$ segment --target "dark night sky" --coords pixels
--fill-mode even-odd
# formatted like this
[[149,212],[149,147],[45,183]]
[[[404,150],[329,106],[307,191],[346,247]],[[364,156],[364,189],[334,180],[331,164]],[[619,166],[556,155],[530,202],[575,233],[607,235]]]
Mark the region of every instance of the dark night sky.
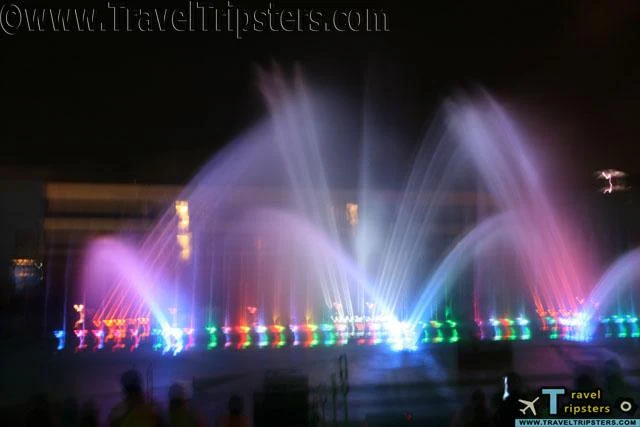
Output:
[[456,88],[481,84],[525,114],[532,131],[553,144],[552,148],[565,162],[569,157],[578,174],[586,176],[596,168],[614,167],[640,173],[639,123],[640,87],[638,9],[637,1],[523,2],[473,1],[422,2],[420,9],[399,9],[398,2],[350,3],[384,8],[389,14],[391,32],[382,34],[250,34],[240,41],[227,34],[22,34],[0,37],[0,76],[1,116],[0,166],[4,178],[30,174],[24,170],[45,170],[50,179],[183,183],[190,177],[197,166],[265,111],[255,78],[255,65],[268,67],[273,59],[288,69],[297,60],[307,72],[310,80],[335,89],[357,105],[363,102],[364,81],[372,75],[380,82],[377,97],[385,101],[386,114],[403,117],[392,122],[404,125],[406,140],[416,140],[439,103]]

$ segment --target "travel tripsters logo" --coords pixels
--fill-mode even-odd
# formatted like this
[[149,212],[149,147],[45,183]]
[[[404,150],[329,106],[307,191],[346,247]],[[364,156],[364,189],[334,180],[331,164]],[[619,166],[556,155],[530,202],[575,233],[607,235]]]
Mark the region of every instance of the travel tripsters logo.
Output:
[[518,401],[521,405],[522,418],[516,419],[515,426],[636,426],[640,427],[640,419],[632,418],[638,407],[631,397],[620,397],[613,403],[607,401],[604,397],[601,388],[590,391],[569,391],[563,387],[543,387],[538,395],[532,400],[519,399]]

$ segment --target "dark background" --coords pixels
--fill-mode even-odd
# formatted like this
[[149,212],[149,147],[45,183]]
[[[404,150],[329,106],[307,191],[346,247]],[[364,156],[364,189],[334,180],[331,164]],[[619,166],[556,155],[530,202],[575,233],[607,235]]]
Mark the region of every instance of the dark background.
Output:
[[[482,84],[518,113],[526,127],[564,164],[571,166],[569,175],[579,183],[591,179],[595,169],[617,168],[633,173],[640,169],[640,150],[637,143],[640,94],[638,9],[638,1],[575,1],[524,2],[475,0],[420,2],[374,2],[324,3],[324,7],[358,7],[383,8],[389,15],[390,33],[309,33],[247,34],[242,41],[223,33],[20,34],[0,37],[0,127],[0,169],[4,178],[41,178],[53,180],[184,183],[206,159],[265,112],[256,77],[256,67],[270,68],[273,60],[289,71],[294,63],[300,63],[312,85],[337,91],[356,110],[369,102],[378,104],[387,125],[398,129],[397,150],[410,152],[441,102],[457,88]],[[279,7],[311,7],[309,2],[276,2]],[[143,3],[127,2],[132,7]]]

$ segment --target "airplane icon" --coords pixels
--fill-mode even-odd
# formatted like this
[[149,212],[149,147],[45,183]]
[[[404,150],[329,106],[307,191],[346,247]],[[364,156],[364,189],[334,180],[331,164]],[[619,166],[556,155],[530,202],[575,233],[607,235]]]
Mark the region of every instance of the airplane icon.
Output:
[[519,398],[519,402],[525,405],[525,407],[519,410],[523,413],[521,414],[526,414],[526,410],[531,410],[532,414],[536,417],[536,412],[534,404],[539,398],[540,397],[536,397],[533,401],[527,401]]

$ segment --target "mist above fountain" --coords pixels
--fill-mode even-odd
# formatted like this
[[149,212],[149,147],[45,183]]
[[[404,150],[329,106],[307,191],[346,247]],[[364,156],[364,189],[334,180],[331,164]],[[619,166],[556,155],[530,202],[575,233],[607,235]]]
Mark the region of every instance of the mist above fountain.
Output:
[[[260,75],[260,84],[269,108],[269,117],[233,141],[205,165],[140,242],[128,243],[117,237],[98,240],[87,248],[81,286],[90,290],[87,305],[96,308],[92,326],[114,340],[131,330],[147,336],[151,332],[135,322],[149,318],[165,340],[179,342],[188,335],[189,343],[162,347],[172,351],[193,345],[194,330],[225,331],[225,336],[245,335],[238,347],[245,347],[250,333],[283,335],[283,328],[313,337],[322,331],[326,342],[335,342],[331,334],[356,335],[378,331],[400,348],[415,343],[419,324],[455,324],[454,316],[472,318],[478,326],[513,313],[524,321],[535,312],[541,317],[571,319],[580,313],[594,279],[585,259],[593,259],[565,212],[558,211],[552,186],[542,177],[538,163],[512,120],[500,106],[485,93],[453,98],[436,116],[408,170],[406,183],[400,191],[375,188],[372,178],[386,165],[372,164],[370,154],[376,150],[393,150],[393,142],[376,139],[374,129],[362,129],[361,157],[340,164],[359,169],[355,192],[337,190],[330,183],[345,172],[327,158],[344,141],[336,140],[330,108],[304,84],[298,73],[291,84],[280,72]],[[594,292],[604,297],[619,277],[606,276]]]

